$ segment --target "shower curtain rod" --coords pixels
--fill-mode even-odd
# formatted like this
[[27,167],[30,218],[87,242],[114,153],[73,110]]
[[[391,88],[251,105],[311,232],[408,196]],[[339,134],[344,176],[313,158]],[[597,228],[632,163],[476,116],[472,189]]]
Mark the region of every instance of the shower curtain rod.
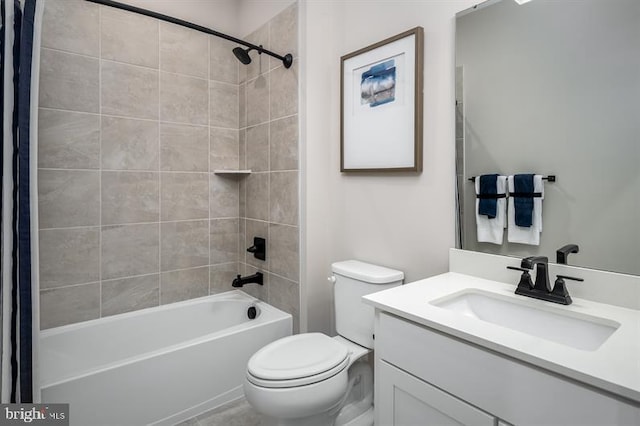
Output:
[[145,9],[125,4],[110,0],[86,0],[86,1],[112,7],[123,10],[143,15],[168,22],[186,27],[191,29],[209,34],[243,45],[260,53],[264,53],[282,61],[285,68],[290,68],[294,59],[290,53],[283,56],[277,54],[264,48],[234,37],[197,24]]

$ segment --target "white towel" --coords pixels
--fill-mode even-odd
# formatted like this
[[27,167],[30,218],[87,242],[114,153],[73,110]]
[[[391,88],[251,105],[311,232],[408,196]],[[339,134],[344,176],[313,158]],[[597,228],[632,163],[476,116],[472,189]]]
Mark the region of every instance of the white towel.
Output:
[[[532,226],[528,227],[520,227],[515,224],[515,215],[514,198],[510,196],[508,204],[508,242],[532,245],[540,245],[540,235],[542,231],[542,201],[544,198],[544,187],[542,175],[534,175],[533,183],[534,183],[534,193],[541,193],[541,197],[533,197],[533,209]],[[509,192],[514,192],[514,186],[513,175],[508,176],[508,186]]]
[[[500,245],[503,244],[503,238],[506,221],[506,198],[497,198],[497,208],[496,217],[492,219],[485,215],[478,215],[479,198],[476,198],[475,210],[477,229],[477,238],[478,242],[486,242]],[[506,194],[506,176],[498,176],[496,183],[497,194]],[[475,192],[479,195],[480,175],[475,179]]]

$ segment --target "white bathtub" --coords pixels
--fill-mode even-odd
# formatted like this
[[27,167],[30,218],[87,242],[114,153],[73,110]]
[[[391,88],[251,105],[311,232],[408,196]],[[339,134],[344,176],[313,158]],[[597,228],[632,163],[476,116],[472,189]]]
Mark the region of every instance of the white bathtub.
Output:
[[[164,425],[174,424],[242,396],[241,386],[248,360],[255,351],[273,340],[292,334],[292,316],[237,290],[202,298],[46,330],[41,333],[40,350],[41,387],[43,402],[70,403],[70,425],[84,426],[103,425],[117,425],[121,426],[153,424]],[[257,306],[258,316],[252,320],[247,317],[248,307]]]

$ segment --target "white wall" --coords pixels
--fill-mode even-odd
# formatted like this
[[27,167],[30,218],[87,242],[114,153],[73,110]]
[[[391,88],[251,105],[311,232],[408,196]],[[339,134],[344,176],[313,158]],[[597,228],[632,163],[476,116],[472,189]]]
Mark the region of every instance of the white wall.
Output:
[[[301,6],[302,45],[301,52],[303,82],[302,127],[304,186],[303,224],[306,232],[303,237],[302,304],[307,304],[306,325],[310,331],[333,332],[332,291],[326,280],[332,261],[354,258],[404,270],[407,283],[447,271],[448,248],[455,246],[454,215],[455,150],[454,117],[454,33],[455,13],[474,5],[474,0],[438,1],[323,1],[309,0]],[[424,93],[424,165],[422,174],[347,175],[339,173],[340,117],[340,56],[392,36],[415,26],[422,26],[425,30]]]
[[118,0],[124,3],[171,16],[204,26],[240,38],[249,34],[267,22],[296,0]]
[[118,0],[121,2],[181,19],[200,25],[237,37],[241,37],[244,34],[239,31],[239,2],[236,0]]
[[288,6],[296,2],[296,0],[237,0],[238,14],[239,18],[237,22],[239,34],[246,36],[254,31],[274,17]]

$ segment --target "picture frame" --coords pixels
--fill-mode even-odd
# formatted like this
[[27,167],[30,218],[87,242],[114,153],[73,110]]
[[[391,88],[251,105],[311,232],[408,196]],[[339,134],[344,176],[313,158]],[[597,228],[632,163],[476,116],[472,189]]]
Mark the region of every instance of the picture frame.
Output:
[[421,26],[409,30],[341,57],[341,172],[422,172],[423,109],[423,67],[424,31]]

